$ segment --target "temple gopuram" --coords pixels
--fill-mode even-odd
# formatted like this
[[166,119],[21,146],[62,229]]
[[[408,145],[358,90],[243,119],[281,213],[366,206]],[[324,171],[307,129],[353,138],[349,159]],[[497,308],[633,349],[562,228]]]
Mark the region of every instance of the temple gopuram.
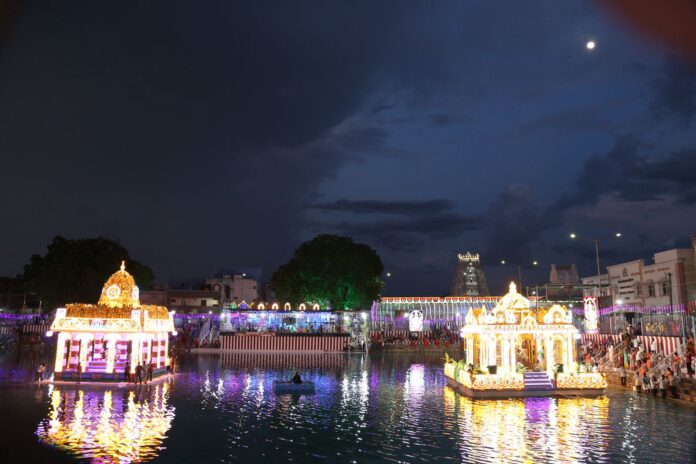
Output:
[[458,254],[458,262],[454,274],[450,294],[453,297],[464,297],[462,296],[475,297],[486,296],[490,295],[486,279],[481,266],[479,254],[472,254],[468,252],[465,254]]
[[57,310],[49,335],[57,334],[54,380],[73,381],[78,380],[78,367],[81,381],[125,381],[127,377],[126,366],[133,374],[138,364],[153,365],[153,378],[166,374],[169,363],[168,352],[168,334],[176,334],[172,316],[164,306],[140,305],[139,290],[132,275],[125,270],[125,262],[121,268],[106,281],[97,304],[74,303]]

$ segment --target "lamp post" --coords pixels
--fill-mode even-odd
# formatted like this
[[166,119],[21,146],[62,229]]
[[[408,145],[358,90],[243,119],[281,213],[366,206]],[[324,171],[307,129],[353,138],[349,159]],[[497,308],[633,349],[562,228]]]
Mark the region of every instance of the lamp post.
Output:
[[[665,275],[667,275],[669,283],[669,293],[670,309],[670,313],[671,317],[674,317],[673,300],[672,274],[673,273],[669,272]],[[685,310],[681,315],[680,319],[681,323],[682,333],[682,337],[686,340],[686,323]]]
[[503,259],[500,262],[501,265],[506,265],[517,266],[518,272],[518,287],[521,293],[523,291],[522,280],[522,273],[521,269],[524,267],[530,269],[534,269],[538,265],[538,261],[534,260],[530,265],[523,265],[519,264],[511,263]]
[[[590,238],[579,236],[575,233],[570,233],[569,235],[570,239],[576,240],[583,240],[590,241],[594,242],[595,246],[596,259],[597,283],[597,297],[599,298],[601,290],[601,274],[599,252],[599,240],[597,239]],[[615,238],[620,238],[622,235],[621,231],[614,234]]]

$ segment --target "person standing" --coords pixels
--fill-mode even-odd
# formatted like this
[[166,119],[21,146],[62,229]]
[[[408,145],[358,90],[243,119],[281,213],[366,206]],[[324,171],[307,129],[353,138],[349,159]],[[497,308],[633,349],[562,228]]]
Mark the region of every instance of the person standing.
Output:
[[142,376],[143,378],[142,366],[141,364],[137,364],[136,366],[135,373],[135,383],[138,384],[142,384]]
[[677,388],[678,384],[678,378],[676,374],[674,374],[670,377],[669,384],[670,388],[673,398],[678,398]]
[[634,377],[634,386],[637,393],[639,393],[641,392],[642,380],[638,372],[635,372]]
[[153,380],[153,364],[151,363],[149,363],[147,367],[147,378],[148,382]]
[[657,397],[658,391],[658,380],[656,376],[654,374],[650,380],[650,383],[653,396],[656,397]]
[[666,379],[666,375],[662,374],[659,380],[659,387],[661,396],[664,400],[666,397],[666,383],[667,385]]
[[130,373],[131,367],[130,362],[131,361],[127,360],[124,369],[124,381],[125,379],[127,383],[130,383]]
[[622,363],[619,370],[621,385],[625,387],[627,383],[627,374],[626,369]]
[[81,361],[80,363],[79,359],[76,368],[77,379],[77,383],[80,383],[81,381],[82,367]]

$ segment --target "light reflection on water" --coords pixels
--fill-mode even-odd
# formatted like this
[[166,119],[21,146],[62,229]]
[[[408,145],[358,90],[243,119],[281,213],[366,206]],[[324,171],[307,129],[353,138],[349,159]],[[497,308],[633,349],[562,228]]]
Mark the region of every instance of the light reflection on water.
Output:
[[48,417],[39,424],[36,434],[42,442],[61,448],[77,457],[99,463],[114,462],[122,463],[150,461],[158,455],[174,417],[174,408],[168,405],[169,383],[165,382],[158,384],[133,390],[107,389],[89,390],[73,387],[48,387],[50,402]]
[[[534,398],[507,400],[471,400],[446,387],[439,356],[373,355],[369,357],[344,355],[264,358],[262,363],[255,356],[226,357],[194,357],[183,364],[184,371],[170,384],[164,384],[138,399],[132,392],[116,390],[78,391],[57,388],[47,392],[49,416],[40,423],[37,433],[42,440],[96,462],[160,461],[165,462],[319,462],[510,462],[517,463],[540,462],[596,463],[691,462],[696,451],[696,420],[694,409],[621,391],[595,398]],[[274,395],[272,381],[289,378],[295,370],[316,383],[316,395]]]
[[502,400],[474,400],[459,395],[450,388],[445,386],[445,415],[449,419],[448,426],[456,427],[458,435],[464,438],[458,443],[462,461],[467,462],[589,462],[610,462],[606,453],[607,445],[606,437],[609,430],[609,398],[605,396],[594,398],[535,398]]

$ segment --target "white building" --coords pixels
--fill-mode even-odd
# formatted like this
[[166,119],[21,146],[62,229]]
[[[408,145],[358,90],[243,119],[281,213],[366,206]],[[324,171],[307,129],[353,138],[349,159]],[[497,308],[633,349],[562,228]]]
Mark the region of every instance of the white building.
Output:
[[242,302],[250,303],[258,299],[258,284],[257,280],[248,276],[244,273],[240,274],[223,274],[206,279],[206,287],[213,291],[218,292],[223,307],[227,307],[231,304],[239,305]]
[[[696,236],[691,238],[695,243],[694,248],[668,250],[654,254],[652,264],[645,264],[643,259],[607,266],[607,273],[599,276],[602,287],[602,296],[612,296],[614,304],[620,303],[629,306],[652,307],[663,307],[685,305],[690,301],[696,300]],[[584,285],[597,285],[598,276],[590,276],[582,279]],[[586,297],[595,293],[591,290],[585,290]]]

